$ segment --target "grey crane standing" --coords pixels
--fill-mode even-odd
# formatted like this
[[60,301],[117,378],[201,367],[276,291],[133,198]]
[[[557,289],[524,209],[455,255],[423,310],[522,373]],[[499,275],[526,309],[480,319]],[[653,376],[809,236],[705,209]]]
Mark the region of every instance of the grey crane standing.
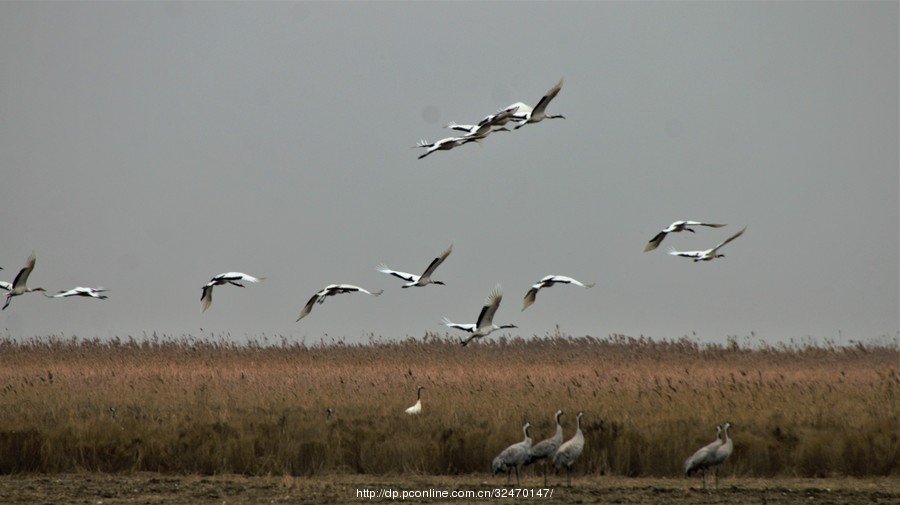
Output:
[[733,442],[728,434],[728,430],[731,426],[730,422],[726,422],[723,426],[722,430],[724,439],[723,443],[717,447],[712,456],[710,461],[709,466],[716,466],[715,475],[716,489],[718,489],[718,478],[719,466],[733,453]]
[[562,466],[566,466],[567,484],[571,486],[570,475],[570,471],[571,467],[582,452],[584,447],[584,438],[581,426],[581,420],[583,416],[583,412],[579,411],[576,417],[576,423],[577,429],[575,435],[570,439],[561,445],[554,454],[552,459],[555,470],[558,471]]
[[560,417],[564,414],[562,410],[557,410],[555,414],[556,431],[553,437],[542,441],[530,448],[528,458],[525,463],[526,466],[539,461],[544,468],[544,485],[547,486],[547,460],[551,458],[563,443],[563,431],[560,422]]
[[523,427],[524,437],[523,441],[509,446],[500,453],[492,462],[492,474],[495,475],[502,472],[507,472],[507,484],[510,484],[511,472],[515,469],[517,480],[517,486],[519,483],[519,475],[518,468],[524,465],[527,459],[532,444],[532,440],[528,432],[531,426],[527,421]]
[[688,476],[695,472],[702,472],[701,474],[704,490],[706,486],[705,478],[707,469],[711,464],[717,449],[724,444],[720,437],[722,430],[721,425],[716,425],[716,440],[699,449],[691,456],[685,460],[684,465],[685,475]]

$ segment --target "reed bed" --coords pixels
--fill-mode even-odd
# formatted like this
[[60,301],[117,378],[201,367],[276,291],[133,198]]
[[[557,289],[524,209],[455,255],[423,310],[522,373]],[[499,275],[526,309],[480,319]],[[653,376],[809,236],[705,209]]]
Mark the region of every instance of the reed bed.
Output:
[[[722,470],[724,474],[752,477],[881,476],[900,475],[900,354],[896,341],[841,347],[813,344],[741,347],[734,339],[726,345],[701,345],[688,339],[665,341],[614,336],[602,339],[554,335],[543,338],[491,338],[465,348],[448,336],[429,334],[421,339],[375,340],[362,345],[252,342],[245,344],[185,337],[101,341],[49,337],[24,341],[0,339],[0,473],[92,471],[111,472],[147,471],[180,474],[310,475],[328,473],[400,474],[464,474],[489,472],[491,459],[509,444],[521,440],[521,425],[530,420],[535,441],[552,436],[554,410],[562,408],[566,439],[573,435],[575,412],[583,410],[586,445],[575,471],[620,476],[680,476],[684,459],[715,436],[715,425],[728,420],[733,424],[734,453]],[[408,417],[402,411],[415,402],[416,385],[424,385],[422,415]],[[325,409],[336,412],[327,422]]]

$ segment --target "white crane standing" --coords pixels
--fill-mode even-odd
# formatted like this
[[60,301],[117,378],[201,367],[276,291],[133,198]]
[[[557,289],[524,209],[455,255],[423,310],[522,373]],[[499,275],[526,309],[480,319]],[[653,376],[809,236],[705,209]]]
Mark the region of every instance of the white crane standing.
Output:
[[202,312],[206,311],[212,303],[212,296],[213,288],[217,285],[229,284],[243,288],[246,287],[240,282],[245,282],[258,283],[265,279],[264,277],[257,278],[241,272],[227,272],[214,276],[207,284],[203,285],[201,297]]
[[661,243],[668,233],[672,233],[684,231],[695,233],[691,226],[703,226],[717,228],[727,226],[724,224],[719,224],[705,223],[697,221],[677,221],[672,223],[666,228],[662,230],[648,242],[643,251],[646,252],[656,249]]
[[560,417],[564,414],[562,410],[557,410],[554,416],[556,425],[555,435],[548,439],[544,440],[533,446],[529,450],[528,458],[525,463],[526,466],[539,461],[544,468],[544,485],[547,486],[547,462],[556,452],[563,443],[563,431],[560,422]]
[[502,286],[498,283],[492,290],[486,298],[485,303],[480,313],[476,323],[454,323],[444,316],[442,323],[446,326],[462,330],[471,334],[469,338],[461,341],[461,345],[466,346],[472,339],[486,336],[496,330],[510,328],[516,328],[517,326],[513,324],[497,325],[493,323],[493,318],[498,308],[502,298]]
[[440,266],[452,251],[453,244],[451,243],[441,254],[434,259],[420,276],[404,272],[391,270],[384,264],[380,264],[376,269],[380,272],[395,276],[408,282],[402,286],[404,288],[425,286],[429,284],[433,284],[444,285],[444,282],[432,280],[431,276],[438,266]]
[[524,465],[528,457],[528,452],[532,444],[532,440],[528,432],[531,426],[527,421],[523,427],[524,437],[523,441],[509,446],[500,453],[492,462],[492,473],[494,476],[502,472],[506,472],[508,477],[507,484],[510,484],[511,472],[515,469],[517,480],[517,486],[519,483],[519,467]]
[[725,254],[718,254],[718,250],[725,245],[742,235],[746,229],[746,225],[744,228],[724,241],[712,248],[704,251],[677,251],[673,248],[669,250],[669,255],[692,258],[694,262],[703,261],[709,261],[721,257],[725,257]]
[[522,311],[523,311],[535,302],[536,296],[539,290],[543,288],[548,288],[558,283],[563,284],[571,284],[586,288],[590,288],[596,285],[593,283],[586,284],[570,277],[558,275],[547,275],[539,281],[531,286],[524,298]]
[[35,254],[33,252],[27,260],[25,265],[16,276],[13,282],[7,289],[6,301],[1,310],[5,310],[9,305],[12,298],[26,293],[35,292],[45,292],[46,290],[40,287],[32,288],[27,287],[27,281],[35,266],[36,260]]
[[562,466],[566,466],[567,484],[571,486],[570,474],[570,470],[575,461],[583,451],[585,439],[581,427],[581,420],[583,416],[583,412],[579,411],[576,417],[577,430],[574,436],[560,446],[553,456],[552,460],[555,470],[558,471]]
[[328,296],[332,296],[345,293],[359,292],[373,296],[378,296],[382,294],[383,290],[371,292],[358,286],[347,284],[332,284],[324,288],[312,296],[301,311],[297,321],[299,321],[308,315],[316,303],[322,304]]
[[419,385],[417,388],[417,400],[415,404],[405,410],[405,413],[409,415],[416,415],[420,414],[422,410],[421,397],[421,391],[425,389],[423,386]]

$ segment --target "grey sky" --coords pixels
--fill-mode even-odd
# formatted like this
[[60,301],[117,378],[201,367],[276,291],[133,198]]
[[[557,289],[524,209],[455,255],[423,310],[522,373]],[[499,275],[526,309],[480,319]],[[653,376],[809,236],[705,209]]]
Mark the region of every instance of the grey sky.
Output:
[[[105,337],[143,334],[261,336],[301,339],[423,336],[426,331],[444,332],[440,318],[472,323],[493,284],[502,282],[505,296],[494,322],[519,324],[519,336],[544,335],[558,327],[571,335],[679,337],[694,332],[704,342],[754,334],[762,340],[895,338],[898,332],[900,243],[898,159],[898,2],[436,3],[2,3],[0,17],[0,278],[10,281],[32,250],[38,262],[29,284],[55,291],[81,285],[110,287],[108,301],[19,296],[0,316],[0,326],[15,338],[56,334]],[[566,84],[547,110],[568,119],[548,121],[418,160],[414,142],[450,136],[445,122],[470,123],[517,100],[532,104],[562,76]],[[375,271],[378,263],[417,274],[452,241],[455,250],[434,276],[448,285],[400,290],[401,281]],[[386,290],[380,298],[349,294],[331,298],[298,324],[294,322],[307,298],[330,282]],[[216,288],[211,308],[201,315],[200,287],[215,274],[234,270],[268,278],[261,285]],[[640,252],[657,230],[680,218],[728,223],[728,227],[671,235],[656,252]],[[727,258],[700,264],[666,255],[668,247],[705,250],[747,224],[748,232],[722,250]],[[564,286],[541,292],[532,308],[519,311],[529,285],[551,272],[598,284],[590,290]]]

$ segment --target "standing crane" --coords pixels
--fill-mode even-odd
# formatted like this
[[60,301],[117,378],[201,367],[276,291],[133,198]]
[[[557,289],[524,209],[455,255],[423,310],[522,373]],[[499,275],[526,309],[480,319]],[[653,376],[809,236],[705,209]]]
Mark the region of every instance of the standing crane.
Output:
[[723,443],[720,437],[722,430],[722,425],[716,425],[716,440],[699,449],[684,462],[684,467],[685,475],[688,476],[695,472],[701,472],[703,488],[706,489],[705,477],[707,468],[711,466],[711,462],[717,450]]
[[421,397],[421,391],[425,389],[423,386],[419,385],[417,388],[417,400],[415,404],[405,410],[405,413],[409,415],[416,415],[420,414],[422,410]]
[[577,430],[573,437],[561,445],[554,454],[552,459],[555,470],[558,471],[562,466],[566,466],[567,484],[571,486],[570,473],[571,467],[582,452],[584,447],[584,436],[581,427],[581,420],[583,416],[583,412],[579,411],[576,417]]
[[495,475],[502,472],[506,472],[508,477],[506,485],[510,485],[511,472],[515,469],[517,480],[517,485],[519,485],[519,473],[518,468],[524,465],[528,457],[529,450],[532,444],[532,440],[528,432],[531,426],[527,421],[523,427],[524,437],[523,441],[509,446],[500,453],[492,462],[492,474]]
[[528,458],[525,463],[526,466],[539,461],[544,468],[544,485],[547,486],[547,460],[551,458],[563,443],[563,431],[560,422],[560,417],[564,414],[562,410],[557,410],[554,416],[556,425],[556,431],[553,437],[542,441],[530,448]]
[[722,431],[724,439],[723,443],[717,447],[710,460],[709,466],[715,466],[715,477],[716,489],[718,489],[718,474],[720,465],[733,453],[733,442],[728,434],[728,430],[731,426],[730,422],[726,422],[723,426]]

